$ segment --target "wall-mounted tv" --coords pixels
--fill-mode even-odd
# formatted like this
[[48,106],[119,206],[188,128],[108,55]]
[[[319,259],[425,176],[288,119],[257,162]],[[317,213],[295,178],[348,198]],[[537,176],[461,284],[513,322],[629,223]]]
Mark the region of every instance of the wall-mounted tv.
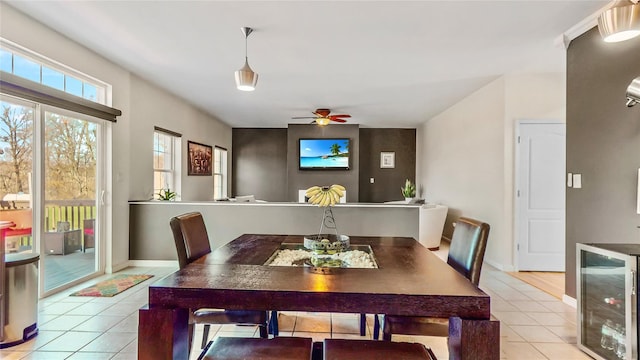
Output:
[[299,141],[299,170],[322,170],[326,169],[339,170],[348,170],[350,165],[350,139],[346,138],[322,138],[307,139],[301,138]]

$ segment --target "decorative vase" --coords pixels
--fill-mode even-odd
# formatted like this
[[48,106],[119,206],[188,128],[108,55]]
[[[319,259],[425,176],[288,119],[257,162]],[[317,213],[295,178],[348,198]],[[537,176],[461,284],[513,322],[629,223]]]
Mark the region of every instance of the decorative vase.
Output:
[[409,202],[413,201],[414,198],[412,197],[405,197],[405,202],[407,203],[411,203]]

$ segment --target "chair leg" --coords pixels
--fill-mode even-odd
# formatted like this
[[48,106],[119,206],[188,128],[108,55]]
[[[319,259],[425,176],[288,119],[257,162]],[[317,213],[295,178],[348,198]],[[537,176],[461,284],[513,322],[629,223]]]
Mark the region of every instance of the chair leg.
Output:
[[366,334],[366,314],[362,313],[360,315],[360,336],[365,336]]
[[195,325],[193,324],[189,324],[188,327],[188,348],[189,354],[191,353],[192,345],[195,329]]
[[271,314],[269,318],[269,324],[268,322],[269,329],[269,333],[270,333],[275,336],[278,336],[279,334],[278,315],[277,311],[271,311]]
[[205,324],[204,327],[202,341],[201,345],[201,349],[204,349],[205,345],[206,346],[209,334],[210,326],[209,324]]
[[260,338],[268,339],[268,325],[266,324],[261,324],[263,325],[259,325],[259,332]]
[[378,341],[380,329],[380,322],[378,314],[374,314],[374,320],[373,339]]
[[387,321],[385,320],[387,319],[383,319],[382,327],[383,329],[383,335],[382,337],[383,341],[391,341],[392,336],[392,332],[391,327]]

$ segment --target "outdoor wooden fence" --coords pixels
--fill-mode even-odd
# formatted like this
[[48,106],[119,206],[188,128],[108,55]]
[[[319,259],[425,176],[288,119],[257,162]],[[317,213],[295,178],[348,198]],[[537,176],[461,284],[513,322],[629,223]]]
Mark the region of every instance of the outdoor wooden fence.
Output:
[[44,232],[56,231],[59,222],[69,222],[70,226],[70,229],[83,229],[84,219],[94,219],[96,215],[96,209],[95,200],[55,200],[51,201],[45,201]]

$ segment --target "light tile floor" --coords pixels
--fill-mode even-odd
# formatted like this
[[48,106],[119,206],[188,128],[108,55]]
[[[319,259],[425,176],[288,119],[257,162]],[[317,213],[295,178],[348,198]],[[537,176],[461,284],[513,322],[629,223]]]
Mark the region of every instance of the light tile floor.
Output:
[[[0,350],[0,359],[137,359],[137,341],[138,309],[146,303],[150,284],[176,269],[170,268],[148,268],[136,267],[125,269],[121,273],[139,273],[154,274],[153,278],[112,298],[70,297],[70,293],[104,279],[106,275],[74,288],[41,300],[39,306],[39,335],[28,342],[8,349]],[[491,296],[492,314],[501,321],[501,359],[591,359],[576,348],[576,310],[556,298],[485,264],[483,270],[480,287]],[[317,342],[327,338],[350,338],[359,339],[359,314],[288,312],[279,312],[279,322],[282,336],[298,336],[311,337]],[[446,338],[394,335],[394,341],[422,342],[432,348],[439,359],[448,359]],[[212,327],[210,336],[258,336],[256,327],[224,325]],[[202,328],[197,326],[192,359],[196,359],[202,334]],[[373,317],[368,315],[366,338],[371,338]],[[446,247],[435,253],[444,259],[448,251]]]

